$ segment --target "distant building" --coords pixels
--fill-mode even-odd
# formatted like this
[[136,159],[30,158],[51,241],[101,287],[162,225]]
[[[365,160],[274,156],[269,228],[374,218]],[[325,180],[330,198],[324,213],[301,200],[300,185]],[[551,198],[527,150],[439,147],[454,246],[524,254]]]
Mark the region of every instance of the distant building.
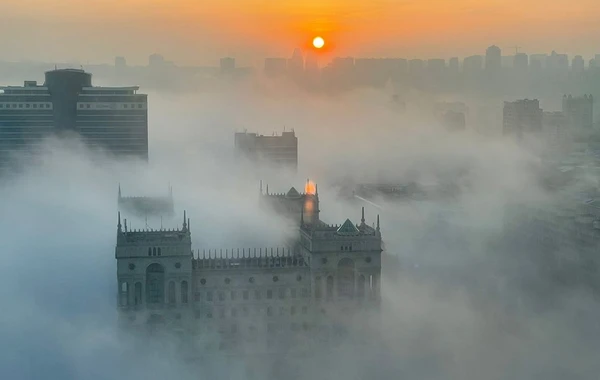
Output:
[[163,56],[155,53],[149,56],[148,65],[148,66],[156,68],[161,68],[165,66],[166,62]]
[[574,97],[570,95],[563,95],[562,106],[563,112],[567,120],[568,125],[573,128],[578,128],[591,129],[593,126],[593,105],[594,99],[592,95],[586,95],[579,97]]
[[548,141],[552,143],[556,143],[562,141],[565,137],[569,136],[569,131],[567,127],[567,120],[563,112],[543,112],[543,123],[544,133]]
[[446,128],[451,131],[465,130],[466,126],[466,116],[468,113],[468,107],[463,102],[441,102],[434,105],[434,113],[439,122]]
[[490,71],[497,72],[501,70],[502,64],[502,60],[501,49],[495,45],[490,47],[486,51],[485,63],[485,67],[486,71]]
[[513,68],[515,71],[524,73],[528,71],[529,65],[529,58],[527,54],[523,53],[517,53],[514,57]]
[[118,195],[118,211],[125,215],[129,215],[140,218],[155,217],[163,217],[171,218],[174,214],[174,205],[172,189],[170,186],[168,196],[158,196],[154,197],[146,196],[123,196],[121,190],[121,186],[119,186]]
[[123,69],[127,67],[126,59],[124,57],[118,56],[120,57],[115,57],[115,68],[119,70],[119,69]]
[[453,57],[449,59],[448,64],[448,68],[451,73],[455,74],[459,72],[459,67],[460,69],[459,58],[457,57]]
[[513,135],[520,138],[525,134],[535,132],[541,132],[543,125],[543,112],[540,107],[539,100],[530,100],[526,99],[513,102],[505,102],[503,112],[503,135]]
[[425,70],[425,63],[423,60],[419,59],[413,59],[409,61],[408,62],[408,70],[410,75],[420,75],[424,74]]
[[236,63],[235,58],[229,57],[224,57],[220,59],[220,73],[223,75],[229,75],[234,73],[236,69]]
[[483,66],[483,57],[479,55],[475,55],[475,56],[466,57],[463,61],[463,73],[468,74],[473,74],[477,73],[481,71]]
[[533,54],[529,56],[530,67],[530,71],[535,72],[540,72],[544,69],[546,64],[547,56],[546,54]]
[[118,155],[129,155],[148,160],[148,150],[147,95],[137,93],[139,87],[92,87],[92,75],[81,70],[71,69],[62,69],[45,72],[45,82],[42,86],[33,81],[25,81],[24,86],[11,86],[0,88],[0,155],[0,164],[7,161],[11,153],[33,147],[43,138],[53,134],[62,135],[66,133],[77,135],[91,147],[101,148]]
[[300,80],[303,78],[304,70],[304,57],[301,50],[297,47],[293,52],[292,56],[287,62],[287,69],[288,75],[296,80]]
[[287,60],[284,58],[265,58],[264,69],[265,75],[270,78],[281,76],[286,74],[287,68]]
[[284,132],[279,136],[275,135],[267,136],[244,132],[240,133],[235,133],[235,150],[237,155],[245,157],[258,162],[268,162],[296,169],[298,165],[298,140],[293,130],[289,132]]
[[546,68],[550,70],[565,72],[569,70],[569,60],[567,54],[559,54],[554,51],[547,57],[546,62]]
[[578,55],[573,58],[572,62],[571,71],[574,73],[580,74],[584,72],[585,70],[585,62],[582,56]]

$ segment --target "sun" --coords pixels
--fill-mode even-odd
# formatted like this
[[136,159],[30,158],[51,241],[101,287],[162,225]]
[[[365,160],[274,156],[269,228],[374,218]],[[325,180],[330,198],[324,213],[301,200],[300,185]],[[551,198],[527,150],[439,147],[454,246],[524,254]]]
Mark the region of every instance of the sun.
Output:
[[318,36],[313,39],[313,46],[318,49],[320,49],[325,45],[325,41],[322,37]]

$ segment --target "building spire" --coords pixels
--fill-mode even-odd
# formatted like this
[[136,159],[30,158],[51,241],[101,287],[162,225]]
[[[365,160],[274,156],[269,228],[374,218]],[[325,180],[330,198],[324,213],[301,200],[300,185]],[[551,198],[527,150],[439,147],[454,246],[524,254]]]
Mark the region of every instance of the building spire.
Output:
[[319,184],[315,183],[315,196],[318,197],[318,185]]
[[128,230],[127,223],[127,219],[124,219],[124,231],[127,232]]
[[184,231],[187,230],[187,225],[186,214],[186,210],[184,210],[183,221],[183,229]]
[[122,232],[121,218],[120,211],[118,213],[118,223],[117,228],[118,226],[118,232]]
[[378,213],[377,218],[377,224],[376,231],[378,231],[379,233],[380,229],[380,218]]
[[266,194],[269,195],[269,186],[267,183],[266,188]]
[[262,196],[263,192],[263,182],[264,181],[260,180],[260,193]]
[[118,198],[120,199],[122,196],[120,183],[119,182],[118,189]]
[[361,218],[361,225],[364,225],[365,223],[365,209],[363,205],[362,209]]

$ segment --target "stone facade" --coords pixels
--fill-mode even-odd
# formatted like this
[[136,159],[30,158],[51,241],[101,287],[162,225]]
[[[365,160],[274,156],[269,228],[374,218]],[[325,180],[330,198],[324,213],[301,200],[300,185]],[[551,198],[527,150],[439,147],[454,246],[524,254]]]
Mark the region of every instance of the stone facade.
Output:
[[364,311],[378,310],[380,302],[380,287],[382,243],[378,216],[376,226],[367,226],[363,214],[360,225],[347,220],[342,225],[328,225],[319,219],[318,194],[315,190],[300,194],[293,188],[285,194],[261,194],[262,201],[292,215],[299,206],[298,238],[286,247],[261,247],[208,250],[204,249],[192,250],[190,224],[184,213],[182,227],[173,230],[135,231],[127,229],[127,220],[122,226],[120,212],[117,228],[117,244],[116,248],[119,316],[122,323],[132,328],[163,324],[180,330],[208,336],[218,336],[218,339],[206,339],[206,349],[273,350],[283,341],[300,350],[310,345],[308,337],[323,338],[333,334],[344,322],[339,317],[352,318]]

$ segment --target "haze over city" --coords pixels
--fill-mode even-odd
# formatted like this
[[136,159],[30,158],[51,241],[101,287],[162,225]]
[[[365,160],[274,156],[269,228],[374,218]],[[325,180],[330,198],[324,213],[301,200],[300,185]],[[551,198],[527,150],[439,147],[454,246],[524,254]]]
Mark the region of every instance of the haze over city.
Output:
[[0,378],[12,379],[388,379],[597,379],[600,368],[600,118],[597,101],[600,97],[600,5],[595,1],[385,1],[294,1],[230,0],[208,3],[179,0],[106,0],[99,2],[26,0],[0,4],[0,231],[4,309],[0,316]]
[[305,46],[314,35],[321,34],[335,46],[335,55],[348,56],[444,58],[473,55],[491,43],[506,48],[518,45],[533,53],[555,50],[590,57],[596,53],[600,30],[597,20],[600,16],[600,5],[595,0],[574,0],[569,2],[538,0],[523,2],[512,0],[459,0],[449,3],[445,0],[413,1],[379,0],[375,1],[341,0],[271,2],[260,0],[229,0],[205,3],[185,0],[142,0],[87,2],[76,0],[27,0],[0,4],[0,33],[5,36],[0,42],[0,49],[4,60],[78,61],[82,63],[110,61],[112,56],[127,55],[134,64],[144,63],[149,54],[159,52],[185,65],[210,65],[223,56],[236,55],[243,65],[257,64],[264,56],[288,55],[295,46]]

